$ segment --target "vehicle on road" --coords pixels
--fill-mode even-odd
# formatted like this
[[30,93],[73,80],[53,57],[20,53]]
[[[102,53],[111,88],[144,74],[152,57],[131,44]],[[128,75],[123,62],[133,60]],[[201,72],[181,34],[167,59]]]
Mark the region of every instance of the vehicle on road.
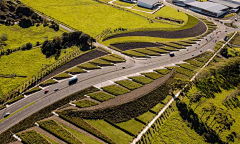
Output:
[[58,91],[58,88],[55,88],[54,91]]
[[239,19],[236,18],[233,20],[237,21]]
[[8,113],[5,113],[4,118],[8,117],[10,114],[10,112],[6,112]]
[[229,39],[229,36],[227,36],[223,39],[226,41],[230,40]]
[[169,57],[174,57],[175,55],[176,54],[172,52],[168,54],[171,56]]
[[44,91],[45,94],[49,92],[48,88],[47,90],[46,88]]
[[71,78],[69,78],[69,85],[75,84],[78,80],[78,78],[79,77],[75,76]]

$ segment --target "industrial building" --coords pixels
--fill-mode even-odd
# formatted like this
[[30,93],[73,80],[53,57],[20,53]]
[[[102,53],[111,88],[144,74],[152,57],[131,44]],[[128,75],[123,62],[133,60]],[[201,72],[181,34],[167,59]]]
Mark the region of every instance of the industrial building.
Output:
[[138,0],[137,3],[138,6],[150,9],[152,9],[159,4],[159,0]]
[[193,0],[172,0],[173,4],[180,6],[185,7],[195,12],[196,12],[207,15],[215,17],[219,17],[225,14],[231,10],[231,8],[225,5],[224,5],[217,3],[209,1],[205,2],[201,2]]
[[239,9],[240,7],[240,1],[234,0],[209,0],[209,1],[221,4],[229,7],[235,9]]

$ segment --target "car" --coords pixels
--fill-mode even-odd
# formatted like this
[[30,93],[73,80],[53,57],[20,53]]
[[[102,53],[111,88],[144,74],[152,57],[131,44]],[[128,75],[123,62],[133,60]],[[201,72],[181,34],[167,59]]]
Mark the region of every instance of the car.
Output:
[[172,52],[168,54],[171,56],[169,57],[174,57],[175,55],[176,54]]
[[125,66],[123,66],[122,69],[125,69]]
[[5,113],[4,118],[8,117],[10,114],[10,112],[6,112],[8,113]]
[[236,18],[233,20],[237,21],[239,19]]
[[229,36],[227,36],[223,39],[226,41],[230,40],[229,39]]
[[49,92],[48,88],[47,90],[46,88],[44,91],[45,94]]
[[194,54],[191,55],[194,56]]
[[58,88],[55,88],[54,91],[58,91]]
[[199,51],[202,52],[202,50]]

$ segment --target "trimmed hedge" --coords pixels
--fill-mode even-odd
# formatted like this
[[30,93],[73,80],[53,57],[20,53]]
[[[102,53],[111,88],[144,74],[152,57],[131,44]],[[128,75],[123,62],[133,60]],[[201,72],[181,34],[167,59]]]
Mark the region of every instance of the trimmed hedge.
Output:
[[123,80],[115,82],[116,83],[130,90],[132,90],[142,87],[142,85],[140,84],[127,79],[125,80]]
[[84,63],[80,65],[78,65],[78,67],[88,70],[101,69],[101,68],[96,65],[89,63]]
[[97,100],[101,102],[106,101],[110,99],[114,98],[114,96],[106,93],[102,91],[98,91],[98,92],[87,94],[89,96],[93,99]]
[[126,93],[131,92],[129,90],[117,85],[108,85],[110,86],[102,87],[102,89],[106,92],[107,92],[116,96],[125,94]]
[[69,117],[68,112],[70,111],[68,110],[63,110],[65,111],[57,112],[61,118],[84,130],[97,137],[106,142],[111,144],[115,144],[115,142],[105,135],[100,131],[82,119],[83,118],[77,117]]
[[176,64],[183,68],[193,71],[199,68],[192,65],[184,63],[182,64]]
[[147,94],[142,97],[130,102],[120,105],[102,109],[93,110],[83,111],[67,110],[65,113],[70,119],[74,117],[76,118],[93,119],[106,119],[116,123],[127,121],[140,115],[146,112],[152,108],[160,102],[165,99],[165,98],[169,93],[171,85],[173,81],[173,76],[171,76],[167,81],[157,88],[151,92]]
[[149,57],[145,54],[144,54],[137,52],[133,50],[128,50],[121,53],[128,55],[132,57],[143,57],[141,58],[145,57]]
[[42,90],[42,89],[38,87],[35,87],[23,93],[26,95],[29,95],[41,90]]
[[39,84],[39,86],[44,87],[57,83],[58,83],[58,82],[52,79],[50,79],[44,82]]
[[76,106],[80,108],[89,107],[94,106],[99,104],[97,103],[92,101],[86,100],[82,100],[84,101],[78,101],[73,103],[77,105]]
[[74,100],[79,100],[85,98],[84,95],[98,91],[98,89],[94,87],[90,87],[78,92],[77,92],[62,99],[44,108],[21,121],[17,124],[13,126],[4,132],[0,134],[0,138],[2,143],[9,143],[16,140],[11,136],[11,133],[17,133],[21,131],[25,130],[31,127],[35,126],[35,122],[48,117],[52,116],[52,111],[64,105],[65,105]]
[[57,121],[51,120],[48,120],[44,121],[38,122],[40,127],[45,130],[49,132],[59,138],[68,143],[73,144],[82,144],[82,142],[69,132],[56,122]]
[[156,69],[158,70],[153,70],[163,75],[165,75],[169,73],[170,72],[172,72],[170,70],[166,69]]
[[24,95],[20,95],[16,97],[12,99],[11,98],[8,102],[7,100],[7,103],[5,103],[9,105],[19,100],[24,98]]
[[73,75],[79,74],[82,73],[86,73],[86,71],[78,67],[75,67],[67,71],[69,73]]
[[55,76],[54,75],[54,79],[60,80],[72,77],[72,76],[64,72],[65,73],[61,73]]
[[138,52],[151,56],[160,56],[160,54],[147,49],[142,48],[140,49],[134,49],[134,51]]
[[92,63],[95,65],[102,66],[110,66],[114,65],[114,64],[102,59],[98,58],[99,59],[95,59],[89,62]]
[[25,144],[52,144],[48,142],[48,141],[35,131],[33,130],[29,130],[31,131],[22,132],[24,133],[16,134],[23,140],[21,141]]
[[162,77],[163,75],[160,74],[155,72],[150,72],[146,73],[142,73],[142,75],[143,75],[154,80],[155,80]]
[[133,77],[128,77],[131,79],[136,82],[144,85],[152,82],[153,80],[149,78],[142,76],[135,76]]
[[156,47],[151,47],[153,48],[145,48],[147,49],[155,52],[162,53],[168,53],[170,52]]

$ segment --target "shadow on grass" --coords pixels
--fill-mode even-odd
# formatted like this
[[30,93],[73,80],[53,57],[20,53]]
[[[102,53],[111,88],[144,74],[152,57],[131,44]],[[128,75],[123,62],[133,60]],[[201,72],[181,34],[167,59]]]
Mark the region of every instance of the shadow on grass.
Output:
[[213,143],[223,143],[223,142],[220,138],[216,133],[216,132],[212,130],[212,129],[205,125],[204,124],[200,119],[196,113],[194,113],[193,109],[189,108],[188,107],[185,103],[181,102],[178,99],[176,106],[177,104],[177,107],[183,120],[188,122],[188,126],[192,128],[190,129],[194,129],[195,132],[204,137],[206,142]]

